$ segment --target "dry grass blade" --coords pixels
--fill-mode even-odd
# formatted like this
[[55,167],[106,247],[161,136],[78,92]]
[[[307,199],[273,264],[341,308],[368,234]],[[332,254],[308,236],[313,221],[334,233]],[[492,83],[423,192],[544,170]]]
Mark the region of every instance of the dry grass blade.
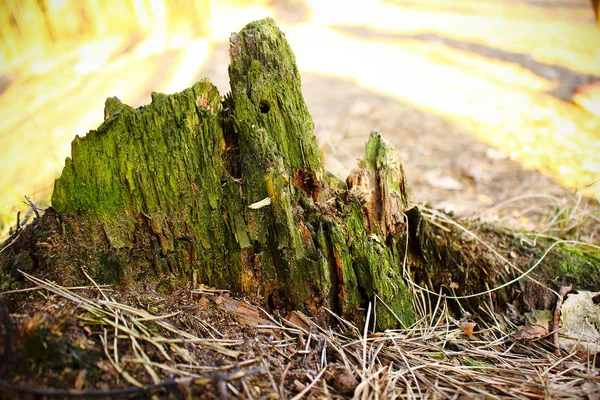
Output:
[[[106,358],[117,372],[128,382],[137,387],[144,386],[125,369],[125,364],[134,364],[141,365],[150,377],[154,384],[158,384],[162,380],[156,372],[155,367],[177,376],[197,377],[198,375],[189,372],[189,368],[195,365],[188,364],[175,367],[152,361],[147,352],[148,346],[141,345],[143,341],[157,349],[161,359],[172,363],[175,356],[179,357],[186,352],[181,346],[199,345],[236,360],[241,353],[226,347],[238,346],[242,341],[237,340],[209,339],[202,338],[178,328],[167,320],[181,315],[182,311],[173,312],[162,315],[153,315],[145,310],[120,303],[108,297],[103,291],[103,287],[97,285],[89,275],[84,271],[85,276],[93,284],[88,288],[93,288],[101,295],[101,299],[95,300],[86,296],[73,293],[71,289],[81,288],[65,288],[51,282],[41,280],[26,273],[22,273],[25,278],[35,284],[38,290],[46,290],[73,302],[80,308],[91,313],[94,318],[84,317],[85,321],[98,323],[113,328],[109,330],[104,328],[103,333],[99,336]],[[119,354],[125,346],[119,342],[127,341],[132,355],[121,360]],[[157,329],[166,334],[171,334],[176,337],[167,337],[162,334],[158,333]]]
[[[419,321],[409,328],[370,333],[371,306],[388,307],[379,297],[369,307],[365,324],[359,327],[328,310],[336,324],[334,328],[322,326],[296,310],[283,319],[255,306],[256,312],[263,314],[265,322],[233,335],[230,323],[214,323],[228,316],[226,310],[201,318],[193,313],[194,308],[169,308],[158,314],[122,301],[123,294],[98,285],[88,276],[90,287],[66,288],[24,273],[22,275],[40,291],[47,291],[68,300],[86,313],[78,318],[91,326],[101,325],[99,339],[105,359],[118,377],[135,388],[161,387],[175,377],[190,391],[190,386],[211,384],[222,397],[260,398],[271,392],[281,398],[335,398],[348,395],[358,399],[427,398],[575,398],[600,385],[596,358],[572,354],[561,358],[554,355],[552,345],[545,341],[521,342],[513,340],[510,323],[499,314],[489,296],[484,297],[476,331],[467,336],[461,327],[461,322],[452,317],[447,301],[458,296],[444,296],[413,285],[414,304],[418,306]],[[204,287],[201,291],[190,290],[182,296],[191,299],[193,294],[211,298],[222,294]],[[207,363],[203,358],[208,354],[215,355]],[[489,295],[495,287],[477,295]],[[201,376],[200,372],[211,372],[214,376]],[[555,244],[567,243],[581,245],[572,241],[562,241]],[[8,295],[23,295],[19,291]],[[249,367],[246,373],[239,368]],[[251,374],[253,381],[245,381]],[[124,393],[135,393],[126,388]]]
[[290,400],[298,400],[304,397],[316,384],[322,376],[326,370],[326,368],[323,368],[311,382],[299,393]]
[[[546,194],[530,194],[511,198],[497,204],[481,213],[476,219],[484,221],[492,221],[497,225],[503,225],[519,219],[526,221],[535,220],[535,235],[539,236],[580,238],[586,242],[593,243],[598,241],[600,216],[596,204],[592,201],[584,198],[580,191],[571,197],[560,198]],[[508,217],[497,217],[500,212],[510,215]],[[513,213],[507,213],[510,209]],[[524,207],[525,203],[529,207]]]

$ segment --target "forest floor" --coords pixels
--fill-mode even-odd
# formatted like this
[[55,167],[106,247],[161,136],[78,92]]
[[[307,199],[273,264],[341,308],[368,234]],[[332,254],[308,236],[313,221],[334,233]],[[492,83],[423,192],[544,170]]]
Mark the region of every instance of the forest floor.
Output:
[[450,399],[533,398],[594,399],[600,394],[599,365],[593,350],[575,351],[573,344],[556,352],[547,328],[542,328],[543,313],[520,315],[514,310],[501,311],[490,301],[476,314],[454,318],[446,299],[429,304],[418,290],[414,292],[419,321],[405,329],[374,332],[363,326],[356,326],[332,314],[332,322],[328,326],[318,325],[299,311],[284,313],[263,310],[261,299],[234,297],[229,292],[200,287],[173,287],[158,291],[161,282],[146,281],[121,287],[98,286],[90,279],[88,286],[67,288],[26,275],[30,288],[6,292],[0,307],[0,397],[25,399],[58,398],[97,398],[254,399],[433,398]]
[[[327,169],[344,180],[362,154],[369,132],[376,131],[396,145],[403,160],[413,200],[467,216],[483,211],[488,217],[531,230],[542,229],[564,207],[598,215],[600,188],[600,116],[572,102],[577,88],[600,81],[600,30],[593,24],[593,14],[586,0],[554,1],[464,1],[458,10],[436,1],[417,2],[396,0],[374,3],[368,8],[334,2],[273,1],[266,7],[215,7],[213,27],[208,38],[189,39],[173,45],[136,38],[106,38],[64,51],[53,58],[28,64],[5,65],[0,72],[0,109],[4,110],[0,125],[1,167],[0,188],[5,195],[0,207],[1,235],[16,223],[16,211],[27,212],[23,194],[46,206],[56,177],[60,175],[74,135],[82,135],[101,124],[104,98],[115,95],[127,104],[138,106],[148,103],[152,91],[169,93],[180,90],[207,76],[224,95],[228,90],[228,35],[251,20],[269,15],[275,18],[295,52],[302,77],[304,95],[315,124],[315,133],[322,149]],[[580,238],[597,243],[598,232],[589,232]]]

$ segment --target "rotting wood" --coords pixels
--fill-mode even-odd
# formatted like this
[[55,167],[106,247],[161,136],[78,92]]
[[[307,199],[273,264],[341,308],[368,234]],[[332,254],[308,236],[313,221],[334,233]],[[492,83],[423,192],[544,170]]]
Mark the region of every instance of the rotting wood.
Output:
[[[11,247],[0,254],[4,285],[9,285],[21,270],[72,285],[82,280],[81,267],[102,283],[134,284],[141,281],[172,285],[185,281],[260,297],[268,308],[297,309],[319,319],[329,319],[325,307],[353,322],[363,322],[368,303],[376,301],[376,326],[380,329],[408,326],[416,319],[407,278],[433,292],[468,294],[505,282],[517,274],[452,228],[441,229],[426,221],[418,207],[409,207],[403,170],[391,146],[376,133],[371,134],[364,158],[349,176],[345,191],[325,176],[314,134],[313,123],[301,93],[300,78],[293,54],[283,34],[270,18],[251,23],[231,38],[230,93],[223,98],[206,78],[180,93],[169,95],[153,93],[151,104],[136,110],[111,97],[106,101],[104,124],[84,137],[75,139],[61,177],[56,181],[52,201],[53,207],[10,241]],[[506,292],[498,292],[498,300],[509,300]],[[556,262],[552,271],[560,272],[566,269]],[[476,310],[480,298],[470,302]]]

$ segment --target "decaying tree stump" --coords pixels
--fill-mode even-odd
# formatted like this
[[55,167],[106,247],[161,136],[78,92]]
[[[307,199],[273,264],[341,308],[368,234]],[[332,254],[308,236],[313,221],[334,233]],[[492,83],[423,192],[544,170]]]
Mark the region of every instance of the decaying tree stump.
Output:
[[157,282],[192,282],[259,296],[269,308],[301,309],[316,317],[326,317],[325,307],[352,321],[361,321],[368,303],[377,297],[388,306],[377,309],[376,320],[378,328],[408,326],[415,320],[410,292],[403,278],[408,276],[433,290],[459,282],[458,294],[478,289],[484,280],[492,285],[512,277],[502,266],[494,262],[476,263],[464,254],[459,233],[440,230],[426,222],[416,206],[409,210],[403,170],[389,144],[373,133],[368,140],[365,157],[348,178],[345,190],[325,175],[313,131],[313,123],[301,93],[300,78],[291,49],[271,18],[251,23],[231,38],[230,93],[223,98],[207,79],[173,96],[153,93],[151,104],[135,110],[112,97],[106,101],[104,123],[96,130],[74,140],[61,177],[55,183],[51,209],[16,236],[0,254],[5,284],[22,270],[71,284],[81,281],[83,268],[102,283],[125,283],[143,280]]

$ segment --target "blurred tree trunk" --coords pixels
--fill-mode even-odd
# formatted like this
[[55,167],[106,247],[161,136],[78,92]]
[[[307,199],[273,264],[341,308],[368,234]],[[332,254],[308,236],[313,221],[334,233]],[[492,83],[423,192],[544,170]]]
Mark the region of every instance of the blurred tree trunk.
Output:
[[86,42],[105,39],[109,37],[119,37],[139,40],[151,34],[160,34],[162,39],[168,40],[173,34],[183,34],[199,37],[207,34],[211,11],[211,0],[185,0],[152,2],[138,1],[121,1],[108,4],[94,0],[84,0],[60,2],[45,0],[0,0],[0,42],[4,43],[0,50],[0,55],[7,61],[27,55],[32,60],[56,56],[57,44],[66,44],[65,48],[71,48],[82,45]]

